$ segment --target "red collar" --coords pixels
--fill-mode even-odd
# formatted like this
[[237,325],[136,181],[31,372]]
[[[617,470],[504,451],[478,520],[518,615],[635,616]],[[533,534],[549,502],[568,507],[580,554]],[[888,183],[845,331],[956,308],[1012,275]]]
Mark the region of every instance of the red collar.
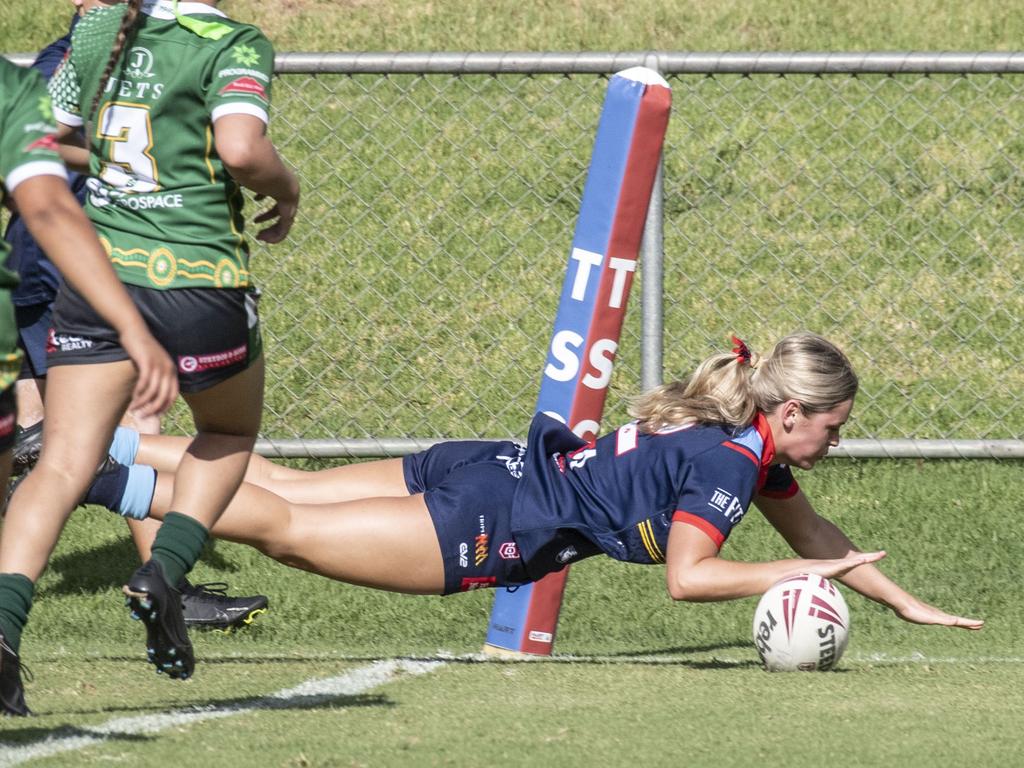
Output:
[[761,456],[758,487],[760,488],[764,483],[769,469],[775,457],[775,447],[771,429],[766,417],[762,412],[758,411],[753,422],[754,427],[763,440],[764,447]]

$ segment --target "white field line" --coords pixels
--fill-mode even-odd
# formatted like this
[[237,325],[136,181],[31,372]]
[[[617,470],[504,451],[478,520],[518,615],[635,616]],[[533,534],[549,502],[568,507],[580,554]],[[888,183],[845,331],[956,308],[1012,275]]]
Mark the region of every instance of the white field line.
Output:
[[[742,658],[702,651],[694,654],[585,655],[560,654],[553,656],[532,656],[494,655],[483,653],[458,655],[441,653],[435,658],[443,661],[489,663],[555,663],[682,665],[689,663],[706,663],[710,661],[735,665],[756,665],[758,660],[755,654]],[[886,664],[898,665],[917,664],[951,664],[960,665],[1011,664],[1024,664],[1024,656],[929,656],[919,652],[898,656],[880,652],[875,653],[845,654],[839,664],[867,665]],[[421,657],[425,662],[429,657]]]
[[158,714],[113,719],[102,725],[76,727],[74,735],[62,735],[59,729],[43,740],[18,746],[2,745],[0,752],[0,768],[19,765],[31,760],[82,749],[103,742],[112,737],[150,734],[203,721],[236,716],[256,710],[286,708],[298,700],[305,706],[329,701],[340,696],[361,694],[406,675],[416,676],[430,672],[444,665],[442,661],[383,660],[336,677],[308,681],[293,688],[285,689],[256,700],[232,705],[187,708]]

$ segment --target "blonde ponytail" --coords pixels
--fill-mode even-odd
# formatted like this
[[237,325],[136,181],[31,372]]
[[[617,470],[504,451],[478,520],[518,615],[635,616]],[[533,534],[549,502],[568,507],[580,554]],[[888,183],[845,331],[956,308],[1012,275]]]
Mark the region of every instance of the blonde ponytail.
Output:
[[848,358],[837,347],[821,337],[810,333],[796,333],[782,339],[765,360],[735,336],[733,352],[715,354],[704,360],[688,379],[664,384],[645,393],[633,401],[629,413],[638,423],[641,431],[648,432],[696,423],[724,425],[738,427],[750,424],[758,411],[767,412],[789,399],[799,400],[806,412],[826,411],[854,397],[859,385]]

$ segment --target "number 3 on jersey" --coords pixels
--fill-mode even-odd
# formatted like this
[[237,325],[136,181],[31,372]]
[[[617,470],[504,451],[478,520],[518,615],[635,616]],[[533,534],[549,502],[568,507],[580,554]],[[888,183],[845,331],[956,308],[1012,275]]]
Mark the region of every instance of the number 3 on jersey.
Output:
[[99,177],[107,184],[125,193],[149,193],[159,189],[156,161],[149,153],[153,146],[152,130],[148,106],[113,103],[105,106],[98,122],[98,138],[109,142],[108,160],[103,161]]

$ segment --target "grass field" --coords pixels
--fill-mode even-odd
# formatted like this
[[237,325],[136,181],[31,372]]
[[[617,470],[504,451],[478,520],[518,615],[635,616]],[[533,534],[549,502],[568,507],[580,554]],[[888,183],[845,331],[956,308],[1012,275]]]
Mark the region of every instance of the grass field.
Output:
[[[353,766],[627,765],[748,766],[1019,765],[1024,658],[1018,630],[1024,611],[1024,517],[1017,496],[1022,467],[1014,462],[831,461],[799,479],[813,500],[863,547],[888,549],[884,571],[928,602],[988,621],[981,633],[915,627],[847,591],[854,629],[847,655],[833,675],[769,675],[759,670],[749,635],[754,600],[704,605],[674,605],[664,592],[664,571],[593,559],[573,569],[555,659],[519,663],[480,656],[491,595],[419,598],[360,590],[285,568],[243,547],[218,542],[192,575],[271,596],[271,611],[244,633],[197,635],[198,673],[188,684],[157,678],[143,659],[141,629],[125,617],[117,590],[136,558],[120,520],[92,508],[75,514],[40,587],[24,646],[32,720],[0,720],[0,766],[164,765]],[[1015,80],[928,79],[904,91],[895,78],[853,78],[819,92],[813,78],[712,79],[680,84],[670,137],[668,278],[671,374],[746,316],[760,342],[798,321],[826,326],[852,345],[868,373],[850,434],[940,436],[957,416],[939,411],[939,394],[956,389],[967,436],[1019,436],[1021,371],[1013,340],[1020,321],[1020,104]],[[602,85],[574,82],[575,125],[545,98],[555,78],[516,83],[468,77],[469,95],[456,97],[414,76],[386,82],[399,95],[382,107],[375,77],[337,81],[324,77],[277,89],[277,109],[296,125],[285,141],[288,158],[325,183],[308,195],[293,249],[265,257],[272,359],[296,360],[269,394],[276,421],[309,436],[514,434],[524,426],[551,312],[548,294],[531,292],[561,269]],[[232,1],[224,9],[264,25],[280,50],[1016,50],[1024,36],[1024,17],[1005,3],[809,2],[559,2]],[[0,16],[0,51],[33,51],[64,27],[67,4],[57,0],[18,0]],[[748,318],[732,294],[734,272],[754,262],[771,275],[775,253],[826,299],[820,306],[783,285],[748,276],[767,303],[762,316]],[[964,317],[936,334],[937,354],[922,354],[905,334],[932,330],[940,311],[921,313],[918,327],[900,327],[898,316],[952,295],[965,301]],[[739,560],[786,556],[786,547],[754,513],[734,534],[723,554]],[[637,372],[637,312],[631,312],[609,411],[618,419]],[[555,140],[560,152],[499,132],[483,107],[512,88],[503,117]],[[840,192],[817,181],[850,153],[816,117],[826,113],[865,157],[844,168],[854,181]],[[967,197],[988,202],[969,228],[943,230]],[[412,126],[404,143],[378,143],[371,129],[389,119]],[[865,272],[834,281],[828,268],[851,252],[866,257]],[[329,280],[343,287],[340,312],[301,286]],[[331,123],[308,120],[310,94],[338,117]],[[469,388],[461,376],[483,355],[493,366]],[[467,289],[457,295],[436,295],[436,285],[453,273]],[[1000,104],[994,124],[976,122],[986,100]],[[324,343],[311,338],[301,321],[334,330]],[[364,228],[364,201],[374,201],[380,226]],[[736,253],[700,260],[727,240],[738,242]],[[690,315],[713,317],[716,327],[693,330]],[[759,123],[772,126],[771,141],[750,141]],[[964,262],[945,261],[944,241],[953,241]],[[909,137],[888,116],[894,110],[914,127]],[[707,122],[693,105],[707,101],[718,120]],[[411,204],[428,197],[441,201],[435,210]],[[552,254],[538,273],[534,255]],[[711,298],[691,296],[698,282]]]

